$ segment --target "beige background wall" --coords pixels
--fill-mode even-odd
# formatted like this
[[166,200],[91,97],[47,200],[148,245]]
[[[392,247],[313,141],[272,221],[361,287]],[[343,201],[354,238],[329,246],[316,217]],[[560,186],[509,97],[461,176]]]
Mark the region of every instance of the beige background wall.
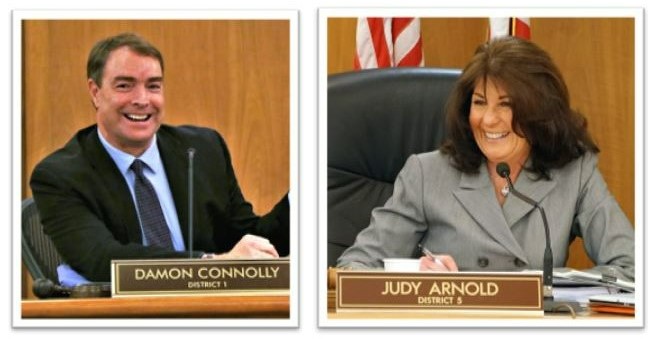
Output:
[[[531,24],[532,40],[549,52],[562,72],[571,94],[572,106],[587,117],[590,131],[601,149],[599,167],[605,178],[611,191],[630,220],[634,225],[634,113],[634,20],[625,18],[532,18]],[[425,63],[429,67],[441,67],[462,68],[469,60],[478,44],[485,42],[488,23],[487,18],[421,18],[421,26]],[[328,18],[328,74],[352,70],[355,44],[355,30],[356,20],[352,18]],[[582,268],[592,266],[579,241],[572,245],[569,266]]]
[[193,124],[217,129],[224,137],[232,154],[234,167],[244,194],[254,205],[257,213],[266,212],[287,192],[289,185],[289,21],[142,21],[28,21],[24,22],[23,64],[23,196],[31,196],[27,181],[35,164],[48,154],[65,144],[79,128],[95,123],[95,114],[89,98],[86,81],[86,62],[89,51],[97,40],[126,31],[134,32],[143,36],[162,51],[165,61],[166,124]]
[[[254,204],[256,213],[265,213],[289,188],[289,23],[285,21],[69,21],[26,21],[23,26],[23,171],[23,197],[32,196],[28,184],[29,175],[37,162],[66,142],[77,130],[94,122],[94,112],[87,93],[85,64],[88,52],[96,40],[125,31],[138,32],[159,47],[165,58],[166,122],[170,124],[192,124],[213,127],[224,135],[233,157],[234,166],[244,194]],[[588,117],[590,130],[601,147],[600,168],[612,192],[634,224],[634,19],[562,19],[532,18],[532,39],[550,53],[562,71],[572,94],[572,106]],[[478,44],[485,40],[487,23],[486,18],[422,18],[422,32],[426,66],[463,68]],[[355,19],[328,19],[328,74],[351,70],[355,43]],[[569,264],[576,267],[586,267],[590,264],[579,244],[575,244]]]
[[194,21],[174,20],[170,21],[148,20],[131,21],[79,20],[38,21],[23,21],[22,116],[23,148],[22,197],[32,196],[28,184],[30,175],[35,165],[48,154],[61,147],[80,129],[95,122],[95,113],[87,90],[86,65],[88,53],[97,40],[126,31],[134,32],[144,37],[161,50],[165,63],[166,124],[190,124],[210,127],[219,131],[228,143],[237,177],[244,195],[255,207],[255,212],[260,214],[269,211],[289,189],[289,61],[289,20],[259,21]]

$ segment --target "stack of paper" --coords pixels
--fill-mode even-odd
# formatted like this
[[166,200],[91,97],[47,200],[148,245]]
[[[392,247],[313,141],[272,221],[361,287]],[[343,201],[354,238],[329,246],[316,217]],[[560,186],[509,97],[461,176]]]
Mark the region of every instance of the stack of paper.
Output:
[[617,294],[612,294],[594,295],[589,298],[589,306],[592,311],[601,312],[634,315],[635,311],[635,297],[634,293],[619,293]]
[[562,268],[558,269],[554,269],[554,275],[553,286],[596,286],[616,288],[631,293],[635,291],[635,283],[614,277],[607,277],[600,273],[590,271],[586,272],[567,268]]

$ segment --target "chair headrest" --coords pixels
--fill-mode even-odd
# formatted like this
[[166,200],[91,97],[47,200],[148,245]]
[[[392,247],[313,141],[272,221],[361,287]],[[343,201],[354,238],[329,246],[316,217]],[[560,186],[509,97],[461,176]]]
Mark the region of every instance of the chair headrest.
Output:
[[393,182],[409,155],[435,150],[443,140],[445,120],[445,105],[448,95],[462,71],[455,69],[426,68],[389,68],[365,70],[332,75],[328,77],[328,166],[382,181]]

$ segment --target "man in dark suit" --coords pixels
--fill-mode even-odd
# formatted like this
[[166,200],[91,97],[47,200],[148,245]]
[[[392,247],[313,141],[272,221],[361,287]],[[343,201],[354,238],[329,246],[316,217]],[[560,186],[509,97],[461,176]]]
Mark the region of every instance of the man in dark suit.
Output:
[[[262,217],[255,215],[250,204],[243,197],[233,170],[229,153],[223,138],[214,130],[189,126],[173,127],[162,124],[164,113],[163,76],[164,65],[162,55],[153,45],[133,34],[121,34],[98,42],[91,51],[88,62],[88,87],[96,113],[97,124],[81,130],[66,145],[43,160],[34,170],[30,183],[45,231],[51,238],[66,264],[59,267],[60,280],[65,286],[87,281],[109,281],[111,259],[188,257],[188,238],[188,150],[195,149],[194,170],[194,257],[231,259],[240,258],[272,258],[289,253],[289,210],[287,197],[277,204],[271,212]],[[156,211],[161,218],[163,243],[147,230],[149,215]],[[152,188],[154,205],[141,205],[141,189],[149,183]],[[136,162],[141,164],[142,172],[137,172],[134,167]]]

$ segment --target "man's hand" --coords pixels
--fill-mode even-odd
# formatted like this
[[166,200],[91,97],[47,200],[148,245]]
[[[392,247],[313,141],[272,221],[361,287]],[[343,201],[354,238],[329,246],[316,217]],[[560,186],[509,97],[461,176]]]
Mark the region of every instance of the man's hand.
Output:
[[269,240],[258,236],[247,234],[241,238],[241,239],[229,252],[217,255],[213,254],[207,254],[203,255],[202,259],[259,259],[278,258],[279,256],[276,250]]

